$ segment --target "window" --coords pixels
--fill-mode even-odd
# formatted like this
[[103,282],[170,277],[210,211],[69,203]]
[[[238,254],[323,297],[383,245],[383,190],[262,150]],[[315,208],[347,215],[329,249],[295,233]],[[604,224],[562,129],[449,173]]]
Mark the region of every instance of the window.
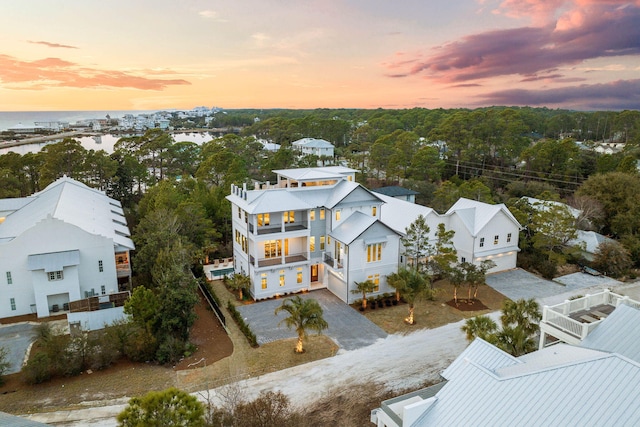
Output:
[[103,262],[102,260],[98,260],[98,266],[99,272],[103,272],[104,271]]
[[497,245],[499,241],[499,235],[495,235],[494,238],[494,245]]
[[320,210],[320,220],[325,220],[325,210],[326,209],[322,208]]
[[242,211],[240,207],[238,207],[238,218],[242,219],[240,218],[242,218]]
[[248,247],[247,240],[246,236],[242,235],[242,248],[245,253],[248,253]]
[[323,251],[325,250],[325,236],[320,236],[320,250]]
[[101,285],[101,295],[105,295],[106,293],[106,287],[105,285]]
[[63,278],[63,271],[51,271],[53,272],[48,272],[48,280],[51,281],[62,280]]
[[340,221],[341,217],[341,210],[339,209],[335,211],[335,219],[336,221]]
[[377,244],[373,244],[367,245],[367,262],[370,262],[381,261],[382,247],[382,243],[375,243]]
[[263,214],[258,214],[257,216],[258,222],[258,226],[268,226],[270,223],[270,215],[269,213],[265,213]]
[[507,243],[510,243],[511,241],[512,233],[508,233],[507,236]]
[[309,247],[310,252],[315,252],[315,236],[311,236],[309,240]]
[[485,238],[484,237],[480,238],[479,248],[480,247],[484,247],[484,244]]
[[285,270],[280,270],[279,283],[279,284],[282,288],[285,284]]
[[290,223],[294,223],[295,217],[295,212],[293,211],[285,211],[284,214],[284,222],[285,224]]
[[461,263],[465,263],[466,262],[466,258],[465,257],[461,257]]
[[10,306],[12,311],[15,311],[16,309],[16,307],[15,298],[10,298]]
[[380,279],[380,275],[379,274],[375,274],[375,275],[368,276],[368,280],[374,283],[375,285],[373,292],[378,292],[379,290]]
[[315,221],[315,209],[312,209],[310,212],[310,221]]
[[268,240],[270,241],[265,241],[265,258],[271,258],[280,257],[282,253],[281,246],[281,241],[279,240]]
[[302,268],[297,268],[297,282],[298,284],[302,283],[303,279],[303,277]]
[[263,289],[267,289],[267,275],[266,273],[262,273],[261,276],[261,288]]
[[377,206],[373,206],[372,209],[372,216],[375,216],[373,217],[377,216]]
[[7,284],[11,285],[12,283],[12,277],[11,272],[8,271],[6,272]]

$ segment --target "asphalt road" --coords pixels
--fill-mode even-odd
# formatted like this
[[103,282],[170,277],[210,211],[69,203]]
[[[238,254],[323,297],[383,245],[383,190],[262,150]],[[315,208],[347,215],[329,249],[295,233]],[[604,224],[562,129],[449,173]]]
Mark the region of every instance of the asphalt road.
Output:
[[10,364],[7,374],[15,373],[20,371],[22,366],[23,361],[28,348],[35,339],[36,334],[35,329],[35,325],[28,323],[21,323],[2,326],[0,326],[0,347],[4,347],[8,352],[7,360]]

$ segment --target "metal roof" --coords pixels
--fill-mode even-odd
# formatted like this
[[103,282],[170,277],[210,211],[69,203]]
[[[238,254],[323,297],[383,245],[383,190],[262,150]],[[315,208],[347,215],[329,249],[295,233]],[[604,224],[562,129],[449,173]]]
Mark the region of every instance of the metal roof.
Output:
[[458,215],[469,231],[473,236],[477,236],[478,234],[491,219],[501,212],[505,215],[520,227],[519,223],[504,204],[489,204],[464,198],[460,198],[444,215]]
[[372,189],[372,191],[392,197],[404,196],[409,195],[416,195],[420,193],[418,192],[398,186],[388,186],[382,187],[376,189]]
[[621,303],[580,343],[582,347],[613,352],[618,353],[635,361],[640,363],[640,330],[637,325],[640,325],[640,310],[628,305]]
[[89,187],[68,177],[64,177],[57,180],[41,191],[26,198],[29,202],[24,204],[21,208],[10,214],[0,226],[0,241],[7,241],[18,236],[42,220],[51,217],[76,226],[89,233],[113,239],[114,243],[130,249],[134,248],[128,227],[121,225],[126,223],[126,218],[121,214],[122,210],[120,202],[110,198],[103,192]]
[[445,221],[431,208],[399,199],[379,193],[375,195],[385,203],[381,208],[381,220],[390,227],[400,234],[404,235],[407,227],[421,215],[425,217],[430,228],[430,237],[434,237],[437,229],[437,224]]
[[329,234],[331,237],[340,241],[346,244],[350,244],[356,239],[377,221],[376,218],[357,211],[352,214],[347,218]]
[[300,146],[316,148],[331,148],[335,146],[327,141],[323,139],[309,138],[303,138],[293,142],[292,143],[293,146]]

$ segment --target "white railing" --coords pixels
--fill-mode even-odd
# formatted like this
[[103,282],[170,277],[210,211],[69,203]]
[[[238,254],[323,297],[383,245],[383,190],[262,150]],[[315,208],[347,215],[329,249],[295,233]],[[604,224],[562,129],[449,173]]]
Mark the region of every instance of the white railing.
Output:
[[599,324],[601,320],[597,320],[590,323],[584,323],[569,317],[572,313],[583,311],[588,311],[593,307],[604,305],[610,305],[616,307],[621,303],[624,303],[640,309],[640,302],[632,300],[629,297],[616,294],[608,290],[596,294],[592,295],[587,294],[586,296],[572,300],[568,300],[562,303],[556,305],[543,307],[543,315],[542,322],[550,325],[562,331],[583,339]]

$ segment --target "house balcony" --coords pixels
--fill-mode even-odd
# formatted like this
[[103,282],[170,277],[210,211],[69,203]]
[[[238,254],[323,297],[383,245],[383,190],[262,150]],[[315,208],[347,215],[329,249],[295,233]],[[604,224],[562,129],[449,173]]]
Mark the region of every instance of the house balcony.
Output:
[[339,270],[343,268],[343,264],[342,260],[338,260],[334,258],[333,258],[332,254],[328,253],[325,252],[323,257],[324,261],[324,263],[328,265],[334,269],[335,270]]
[[117,277],[119,278],[124,277],[130,277],[131,275],[131,268],[129,263],[117,263],[116,266]]
[[[264,235],[278,233],[305,230],[307,229],[307,225],[296,223],[292,224],[285,224],[283,228],[281,225],[271,226],[263,226],[257,228],[257,235]],[[253,232],[252,227],[250,227],[250,232]]]
[[[308,261],[308,257],[306,253],[300,253],[298,254],[292,254],[281,257],[268,258],[258,259],[258,263],[257,268],[278,266],[282,265],[286,265],[298,263],[303,263]],[[250,263],[255,266],[255,258],[252,256],[250,256]]]
[[624,303],[640,309],[640,302],[635,301],[626,296],[615,294],[607,289],[600,293],[566,301],[556,305],[543,307],[543,315],[540,324],[541,337],[540,342],[540,349],[549,344],[546,340],[547,334],[567,343],[577,345],[609,315],[613,312],[618,305]]

